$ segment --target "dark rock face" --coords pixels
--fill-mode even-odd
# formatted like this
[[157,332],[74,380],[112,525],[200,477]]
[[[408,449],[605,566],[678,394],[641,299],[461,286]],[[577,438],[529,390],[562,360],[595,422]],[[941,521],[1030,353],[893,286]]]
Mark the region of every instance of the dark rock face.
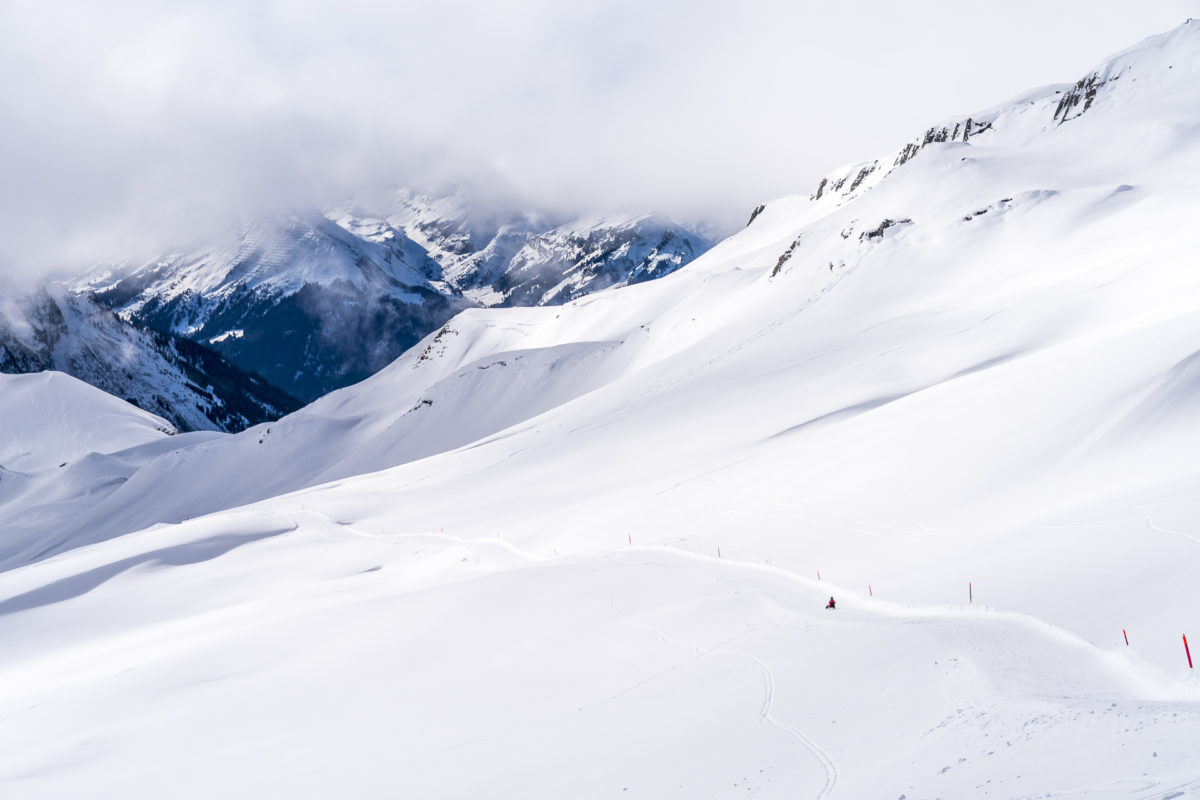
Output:
[[233,432],[276,418],[299,408],[302,403],[259,376],[241,369],[211,349],[178,336],[129,323],[87,296],[74,296],[61,287],[49,286],[10,298],[0,319],[0,372],[23,373],[51,370],[64,372],[168,420],[178,430],[212,429]]
[[201,398],[205,416],[221,431],[236,432],[260,423],[272,421],[303,406],[302,402],[269,382],[257,373],[239,368],[230,360],[211,349],[190,340],[158,331],[148,331],[164,355],[177,363],[189,380],[185,386]]
[[243,369],[254,371],[288,394],[306,402],[370,376],[470,303],[448,287],[438,285],[440,267],[418,246],[395,229],[372,228],[373,240],[363,238],[318,215],[287,217],[251,227],[236,240],[196,253],[176,256],[143,266],[94,291],[98,300],[152,329],[177,334],[212,348]]
[[[1075,84],[1071,89],[1064,93],[1056,107],[1053,118],[1061,125],[1070,119],[1074,119],[1086,112],[1091,108],[1100,89],[1111,81],[1100,78],[1099,73],[1093,73]],[[1073,117],[1070,113],[1082,103],[1083,107]],[[1110,80],[1117,80],[1120,76],[1115,76]]]
[[911,224],[912,220],[907,218],[895,220],[886,218],[879,223],[877,228],[861,233],[859,239],[861,241],[868,241],[874,239],[882,239],[888,229],[901,225]]
[[433,291],[418,288],[422,303],[407,303],[387,294],[363,295],[343,283],[326,286],[307,284],[294,294],[276,299],[246,296],[234,300],[220,309],[196,335],[200,337],[232,329],[244,330],[244,335],[215,342],[211,346],[232,361],[257,372],[307,402],[343,386],[359,382],[383,368],[428,333],[457,313],[463,305]]
[[769,277],[775,277],[780,273],[785,265],[791,258],[794,252],[801,244],[803,236],[801,235],[796,238],[792,243],[779,257]]

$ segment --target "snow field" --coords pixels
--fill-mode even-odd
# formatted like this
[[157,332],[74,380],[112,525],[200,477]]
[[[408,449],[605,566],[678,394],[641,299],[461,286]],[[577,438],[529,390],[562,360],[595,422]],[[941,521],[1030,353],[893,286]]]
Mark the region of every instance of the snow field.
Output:
[[[1200,720],[1193,700],[1151,694],[1133,665],[1029,618],[968,608],[911,608],[862,599],[779,569],[650,546],[550,559],[525,553],[504,539],[469,541],[438,533],[369,534],[366,523],[334,522],[312,509],[293,513],[267,503],[258,509],[198,520],[75,551],[0,576],[0,633],[24,647],[0,655],[0,781],[21,798],[77,796],[101,786],[107,796],[391,795],[576,797],[899,796],[1016,796],[1033,791],[1061,796],[1115,797],[1184,785]],[[841,598],[837,612],[821,608],[829,591]]]

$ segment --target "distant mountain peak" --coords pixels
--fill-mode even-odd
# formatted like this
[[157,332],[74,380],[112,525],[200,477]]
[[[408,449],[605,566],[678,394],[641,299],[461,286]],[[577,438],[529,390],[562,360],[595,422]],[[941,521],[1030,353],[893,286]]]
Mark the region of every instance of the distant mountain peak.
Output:
[[434,196],[401,188],[377,210],[358,200],[323,211],[306,209],[244,222],[236,233],[198,249],[177,252],[140,264],[109,265],[73,283],[77,291],[90,293],[128,319],[205,344],[295,396],[307,401],[373,374],[459,311],[474,306],[559,304],[594,291],[664,276],[707,250],[713,243],[655,215],[640,213],[598,215],[564,222],[540,213],[475,208],[460,196]]

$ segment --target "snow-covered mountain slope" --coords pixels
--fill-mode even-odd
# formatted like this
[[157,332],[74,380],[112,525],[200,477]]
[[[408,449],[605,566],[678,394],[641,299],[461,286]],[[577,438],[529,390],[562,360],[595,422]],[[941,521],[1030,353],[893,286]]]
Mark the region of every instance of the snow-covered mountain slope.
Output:
[[78,516],[107,495],[142,465],[164,451],[182,448],[225,435],[211,430],[179,434],[169,422],[58,371],[10,375],[0,373],[0,507],[5,515],[4,544],[14,562],[42,558],[58,539],[62,510],[69,506]]
[[0,374],[0,469],[29,471],[61,466],[91,453],[108,453],[149,442],[176,433],[167,422],[69,376],[55,372],[15,375]]
[[182,338],[131,325],[84,295],[76,295],[57,283],[30,290],[6,289],[0,304],[0,373],[23,373],[59,370],[168,419],[177,429],[238,431],[297,409],[300,403],[255,375],[244,372],[213,351]]
[[[1182,638],[1200,614],[1194,576],[1200,566],[1196,352],[1200,352],[1200,274],[1194,268],[1200,206],[1200,26],[1191,23],[1120,55],[1121,86],[1063,124],[1052,89],[995,113],[989,134],[931,144],[850,197],[790,197],[767,205],[750,226],[673,275],[553,307],[467,310],[374,377],[268,426],[151,455],[87,514],[64,504],[39,506],[43,535],[60,553],[0,573],[0,694],[0,786],[37,798],[108,791],[116,795],[558,797],[1185,797],[1199,791],[1200,679],[1186,664]],[[192,520],[195,512],[259,493],[260,503]],[[30,560],[6,548],[8,565]]]
[[[408,462],[471,443],[565,403],[604,383],[614,369],[606,360],[614,345],[598,341],[494,355],[452,370],[419,353],[410,353],[384,372],[355,387],[330,394],[297,413],[247,431],[245,435],[204,440],[195,446],[124,453],[110,481],[96,476],[94,465],[66,466],[63,491],[56,495],[56,504],[30,526],[27,498],[10,508],[0,496],[0,519],[6,523],[6,537],[0,540],[0,565],[11,566],[28,558],[29,542],[42,532],[39,553],[45,555],[161,522],[174,522],[325,482]],[[163,486],[189,486],[186,496]],[[448,326],[438,342],[458,335]]]
[[1073,84],[1053,85],[1035,90],[1001,105],[966,116],[953,117],[931,127],[896,150],[872,161],[847,165],[823,178],[810,198],[824,206],[839,205],[864,193],[931,145],[974,143],[992,147],[1017,146],[1032,142],[1057,128],[1079,119],[1093,108],[1119,108],[1130,102],[1136,104],[1145,100],[1148,93],[1157,93],[1157,102],[1163,105],[1188,102],[1186,85],[1197,78],[1198,66],[1179,54],[1191,46],[1188,42],[1196,23],[1190,21],[1178,29],[1149,39],[1109,58]]
[[131,269],[104,270],[77,284],[129,319],[205,343],[245,369],[253,370],[293,395],[309,401],[333,388],[363,379],[384,366],[421,337],[468,304],[438,283],[440,268],[417,245],[395,229],[371,228],[369,240],[315,213],[307,216],[294,215],[250,225],[234,240],[198,252],[176,255]]

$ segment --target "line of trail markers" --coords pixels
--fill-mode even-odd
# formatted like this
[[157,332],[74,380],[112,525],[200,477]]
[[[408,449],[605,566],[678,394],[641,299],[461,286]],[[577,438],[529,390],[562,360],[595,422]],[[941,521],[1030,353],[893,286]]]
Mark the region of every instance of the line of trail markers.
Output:
[[[1189,668],[1194,670],[1194,666],[1187,640],[1186,634],[1182,634],[1182,639],[1186,654]],[[969,602],[973,604],[973,581],[968,581],[968,596]],[[1128,634],[1126,629],[1122,629],[1122,632],[1126,646],[1130,646]],[[716,546],[718,558],[723,558],[723,554],[719,545]],[[868,584],[869,597],[873,597],[873,585]],[[820,570],[816,570],[818,582],[822,580]],[[630,532],[627,536],[629,544],[632,545],[632,535]]]

